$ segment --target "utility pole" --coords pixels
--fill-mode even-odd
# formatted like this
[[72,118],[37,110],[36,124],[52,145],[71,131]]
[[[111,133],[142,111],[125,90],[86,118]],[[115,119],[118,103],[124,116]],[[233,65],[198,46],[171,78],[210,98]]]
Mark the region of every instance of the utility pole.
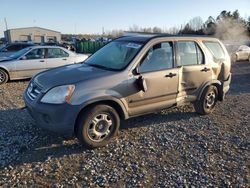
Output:
[[6,31],[8,30],[8,27],[6,17],[4,18]]
[[102,33],[103,37],[105,33],[104,31],[104,27],[102,27]]
[[6,16],[4,19],[6,31],[5,32],[5,42],[8,41],[9,43],[9,39],[8,28]]

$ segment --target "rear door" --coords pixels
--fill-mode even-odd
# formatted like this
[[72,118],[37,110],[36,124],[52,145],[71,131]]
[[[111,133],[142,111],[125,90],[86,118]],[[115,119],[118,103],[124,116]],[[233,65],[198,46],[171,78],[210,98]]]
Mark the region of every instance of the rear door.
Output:
[[68,53],[60,48],[47,48],[46,59],[47,65],[47,69],[53,68],[65,65],[72,63],[74,63],[70,57]]
[[177,54],[177,67],[179,68],[180,74],[179,96],[183,97],[190,96],[190,97],[194,96],[194,98],[198,94],[201,87],[208,81],[212,80],[212,74],[211,65],[207,64],[206,63],[204,54],[199,46],[196,42],[192,41],[178,41],[176,42]]
[[45,56],[45,49],[43,48],[35,48],[37,49],[33,49],[24,56],[19,60],[16,61],[16,73],[17,77],[22,78],[27,78],[31,77],[36,74],[42,71],[46,70],[46,63],[44,58]]

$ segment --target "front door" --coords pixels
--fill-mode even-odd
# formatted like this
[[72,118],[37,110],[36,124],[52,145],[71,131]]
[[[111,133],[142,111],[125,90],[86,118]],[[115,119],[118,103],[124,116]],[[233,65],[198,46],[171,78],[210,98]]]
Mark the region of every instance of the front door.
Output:
[[42,71],[46,70],[46,62],[44,58],[45,56],[45,49],[43,48],[36,48],[38,49],[34,49],[29,52],[19,60],[17,61],[16,62],[16,74],[18,78],[29,78],[38,73]]
[[179,72],[178,68],[174,68],[173,43],[171,42],[162,42],[154,45],[150,48],[141,61],[139,66],[137,70],[138,70],[139,75],[133,77],[128,83],[130,91],[131,90],[138,86],[133,83],[134,79],[141,76],[145,81],[147,87],[147,91],[140,91],[135,89],[135,93],[131,94],[128,98],[128,102],[129,114],[132,116],[154,111],[168,107],[175,104],[178,88],[178,84]]

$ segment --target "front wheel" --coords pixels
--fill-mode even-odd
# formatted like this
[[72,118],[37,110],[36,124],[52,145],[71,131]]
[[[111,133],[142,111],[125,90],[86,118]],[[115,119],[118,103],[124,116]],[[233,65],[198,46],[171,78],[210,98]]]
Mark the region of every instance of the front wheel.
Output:
[[93,148],[105,146],[107,144],[115,137],[119,129],[120,125],[120,119],[115,109],[107,105],[98,105],[91,107],[82,114],[77,124],[77,132],[76,132],[78,140],[85,146],[89,148]]
[[200,100],[198,100],[194,103],[194,107],[197,113],[198,113],[202,115],[210,114],[213,111],[218,99],[218,90],[216,86],[211,85],[211,86],[206,87],[203,92],[201,96]]
[[4,70],[0,69],[0,85],[6,83],[8,80],[8,75]]

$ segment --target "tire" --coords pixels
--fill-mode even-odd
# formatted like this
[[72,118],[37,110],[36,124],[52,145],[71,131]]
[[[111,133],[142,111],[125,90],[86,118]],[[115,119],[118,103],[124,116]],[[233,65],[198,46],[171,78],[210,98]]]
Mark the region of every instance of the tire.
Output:
[[4,70],[0,69],[0,85],[6,83],[7,82],[9,78],[8,75]]
[[115,109],[107,105],[98,105],[91,107],[82,113],[80,118],[76,125],[77,127],[76,132],[78,140],[86,147],[89,148],[94,148],[101,147],[106,145],[117,135],[120,125],[120,119]]
[[197,113],[204,115],[212,113],[216,104],[218,100],[218,90],[216,86],[211,85],[211,86],[206,87],[203,92],[201,96],[200,100],[198,100],[194,103],[194,107]]

